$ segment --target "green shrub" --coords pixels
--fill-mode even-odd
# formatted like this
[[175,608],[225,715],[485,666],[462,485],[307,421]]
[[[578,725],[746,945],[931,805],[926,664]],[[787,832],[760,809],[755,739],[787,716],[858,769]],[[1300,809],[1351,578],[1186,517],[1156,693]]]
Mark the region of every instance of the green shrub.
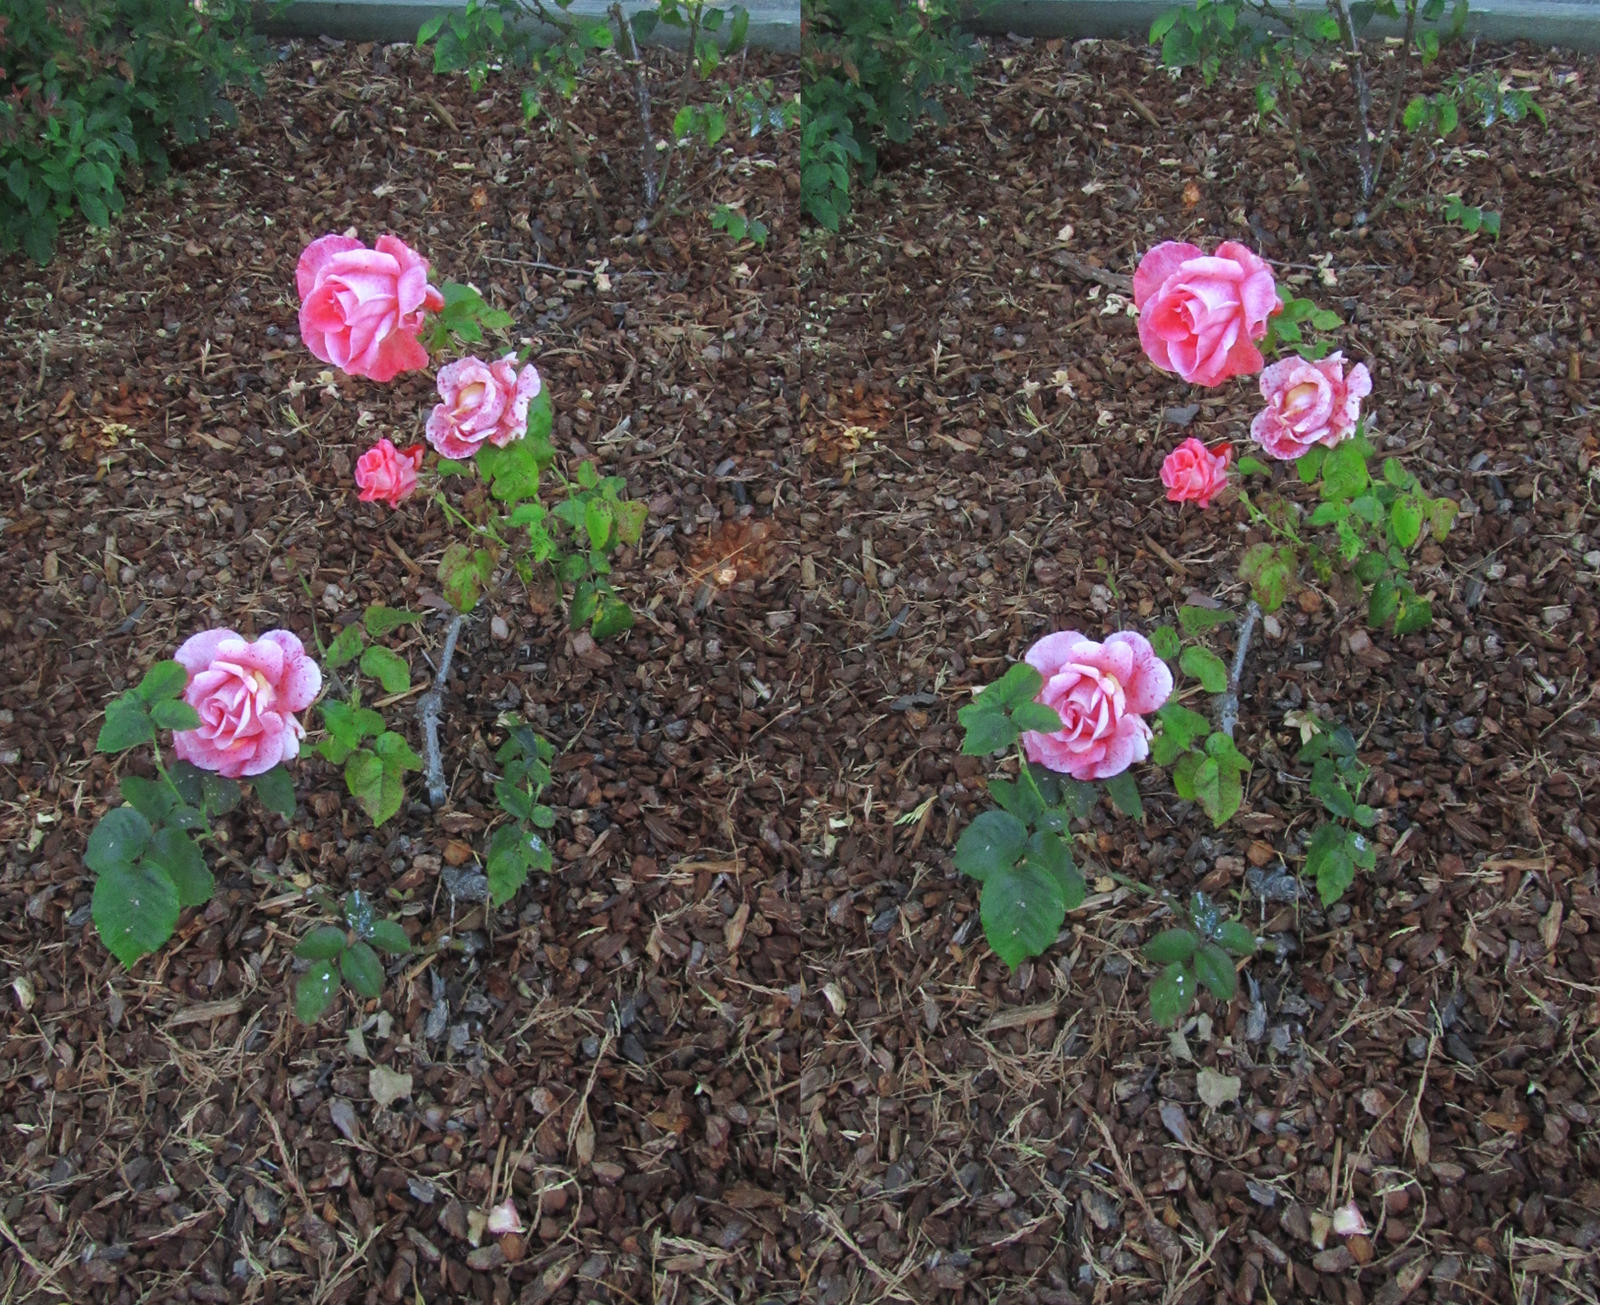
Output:
[[977,43],[957,26],[964,7],[956,0],[803,0],[802,203],[809,216],[833,231],[850,209],[849,187],[854,176],[869,181],[877,169],[877,139],[904,143],[920,118],[942,123],[945,115],[936,93],[946,86],[971,93],[973,67],[981,52]]
[[250,31],[248,0],[205,0],[200,10],[186,0],[9,0],[0,20],[0,230],[0,252],[21,248],[42,265],[50,260],[61,224],[79,212],[94,226],[105,226],[123,206],[121,182],[129,166],[146,168],[159,177],[168,169],[168,145],[186,145],[209,136],[213,122],[232,125],[236,113],[222,93],[232,83],[258,86],[262,46]]

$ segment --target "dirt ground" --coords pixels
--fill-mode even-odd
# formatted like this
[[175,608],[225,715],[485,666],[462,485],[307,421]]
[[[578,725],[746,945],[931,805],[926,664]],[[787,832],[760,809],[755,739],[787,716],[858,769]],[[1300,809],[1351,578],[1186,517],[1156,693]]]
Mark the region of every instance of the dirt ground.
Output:
[[[1600,374],[1600,68],[1591,57],[1479,48],[1475,59],[1534,91],[1551,119],[1451,140],[1427,185],[1504,211],[1498,242],[1410,207],[1360,229],[1335,197],[1329,232],[1311,231],[1288,143],[1252,127],[1249,92],[1172,79],[1134,45],[997,42],[949,124],[893,151],[842,239],[802,228],[796,141],[739,140],[711,192],[765,218],[770,245],[734,247],[693,214],[638,237],[630,88],[592,85],[574,110],[609,226],[598,225],[562,152],[500,91],[435,76],[403,48],[293,46],[234,132],[190,151],[172,183],[149,183],[114,230],[70,236],[52,267],[5,261],[0,420],[14,468],[0,489],[0,962],[0,1287],[7,1301],[1006,1302],[1595,1302],[1600,1274],[1600,759],[1596,384]],[[322,761],[302,759],[294,822],[246,808],[230,820],[215,900],[129,973],[93,937],[84,839],[116,792],[117,766],[90,754],[104,703],[200,627],[323,629],[376,600],[427,608],[450,525],[420,499],[397,513],[355,501],[351,464],[380,433],[411,443],[431,402],[431,372],[383,386],[327,374],[298,341],[292,267],[309,238],[348,227],[395,234],[514,314],[556,399],[560,451],[621,474],[652,515],[617,577],[641,619],[620,641],[574,639],[543,596],[506,591],[469,624],[447,691],[447,807],[415,802],[375,833]],[[1078,842],[1093,891],[1053,951],[1011,976],[989,952],[948,848],[985,798],[983,765],[958,756],[957,707],[1045,631],[1153,627],[1191,596],[1236,601],[1231,565],[1250,536],[1237,502],[1199,512],[1163,502],[1156,468],[1182,433],[1238,439],[1253,404],[1245,382],[1201,395],[1145,363],[1116,285],[1153,242],[1242,238],[1348,325],[1339,343],[1374,371],[1373,436],[1463,509],[1457,529],[1418,569],[1439,618],[1423,635],[1373,635],[1341,593],[1312,589],[1276,616],[1249,658],[1240,742],[1255,762],[1242,815],[1217,833],[1149,768],[1142,825],[1101,810]],[[1258,892],[1275,855],[1297,865],[1312,814],[1286,714],[1315,709],[1352,725],[1375,775],[1380,862],[1336,908]],[[1227,900],[1268,940],[1231,1007],[1205,1000],[1178,1036],[1148,1024],[1138,947],[1159,919],[1111,875]],[[451,894],[495,817],[488,773],[503,711],[519,710],[558,746],[556,871],[497,913]],[[309,883],[365,889],[399,913],[421,951],[393,966],[382,1000],[300,1027],[287,1000]],[[1349,184],[1344,88],[1312,88],[1327,196]],[[420,679],[446,622],[434,615],[403,648]],[[511,1196],[528,1231],[493,1238],[480,1212]],[[1206,1071],[1239,1078],[1236,1100],[1203,1104]],[[1332,1212],[1354,1201],[1369,1235],[1330,1233]],[[379,1105],[375,1069],[410,1075],[409,1092]]]

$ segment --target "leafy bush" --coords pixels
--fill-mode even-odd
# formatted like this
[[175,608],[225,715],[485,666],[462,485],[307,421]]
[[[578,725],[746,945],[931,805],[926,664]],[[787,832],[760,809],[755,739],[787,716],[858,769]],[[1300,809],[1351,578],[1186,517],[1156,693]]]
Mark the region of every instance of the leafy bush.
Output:
[[[1465,114],[1479,118],[1486,129],[1499,120],[1515,123],[1530,115],[1544,122],[1545,114],[1528,93],[1481,71],[1455,75],[1442,90],[1425,94],[1408,87],[1438,58],[1443,44],[1460,36],[1468,15],[1468,0],[1324,0],[1324,4],[1284,10],[1269,0],[1195,0],[1194,7],[1167,10],[1153,22],[1149,35],[1167,68],[1198,68],[1207,86],[1228,66],[1254,77],[1257,106],[1263,120],[1277,122],[1293,140],[1319,226],[1327,225],[1314,156],[1308,142],[1299,101],[1310,68],[1342,68],[1348,75],[1354,112],[1357,222],[1369,221],[1390,206],[1435,158],[1438,142],[1455,132]],[[1499,236],[1499,214],[1466,204],[1454,196],[1434,205],[1446,220]],[[1368,26],[1376,16],[1402,28],[1398,49],[1388,58],[1378,54]]]
[[907,141],[920,118],[944,122],[944,112],[936,92],[950,85],[969,95],[980,46],[957,26],[963,7],[952,0],[803,0],[802,204],[808,214],[827,229],[836,231],[850,207],[849,189],[853,172],[868,181],[877,172],[877,138],[897,143]]
[[[717,7],[705,0],[660,0],[627,16],[620,3],[610,3],[605,17],[571,14],[572,0],[468,0],[464,10],[431,17],[418,31],[418,48],[432,47],[436,72],[465,71],[475,90],[493,74],[522,73],[521,103],[526,121],[544,115],[584,185],[598,229],[611,225],[588,178],[588,160],[559,103],[576,97],[591,61],[619,60],[635,90],[645,224],[679,211],[683,198],[722,169],[720,144],[734,127],[747,127],[750,135],[788,130],[798,113],[793,100],[778,95],[769,79],[732,87],[714,76],[721,65],[744,50],[750,15],[740,4]],[[664,29],[678,32],[688,48],[681,76],[654,78],[640,54],[640,44]],[[723,203],[711,209],[712,225],[734,240],[765,244],[767,225]]]
[[129,167],[145,167],[160,177],[169,166],[168,145],[187,145],[209,136],[213,122],[232,125],[236,114],[222,93],[232,84],[258,85],[262,46],[251,33],[247,0],[205,0],[200,8],[180,0],[10,0],[0,20],[0,198],[0,251],[22,248],[41,265],[51,258],[61,224],[77,211],[94,226],[105,226],[124,204],[120,184]]

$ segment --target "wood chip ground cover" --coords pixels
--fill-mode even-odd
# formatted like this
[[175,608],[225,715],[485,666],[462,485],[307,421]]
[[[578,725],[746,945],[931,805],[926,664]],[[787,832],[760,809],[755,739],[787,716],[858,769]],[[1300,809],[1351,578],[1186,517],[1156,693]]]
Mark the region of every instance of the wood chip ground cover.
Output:
[[[1448,143],[1434,186],[1505,212],[1499,242],[1396,211],[1366,230],[1304,231],[1288,145],[1251,129],[1248,94],[1170,80],[1135,46],[996,43],[950,125],[894,151],[842,240],[800,231],[795,154],[740,140],[715,186],[773,228],[769,248],[733,247],[692,217],[635,238],[629,87],[589,86],[573,114],[613,229],[598,231],[563,157],[502,92],[436,77],[402,48],[292,46],[235,132],[191,152],[172,186],[149,184],[113,232],[78,234],[46,271],[10,259],[0,360],[10,473],[0,494],[0,952],[9,982],[0,1055],[0,1277],[7,1299],[621,1302],[1594,1301],[1600,1246],[1600,970],[1595,495],[1600,129],[1592,58],[1480,47],[1476,59],[1535,91],[1551,122]],[[298,818],[234,817],[214,901],[129,975],[92,939],[84,838],[115,792],[115,769],[89,753],[103,704],[200,626],[328,628],[375,600],[424,605],[449,530],[436,512],[357,504],[350,467],[377,435],[409,443],[430,400],[426,373],[383,387],[326,374],[298,342],[290,270],[308,238],[344,227],[395,232],[515,315],[557,400],[562,455],[595,457],[651,507],[644,543],[618,570],[640,625],[602,647],[566,633],[546,594],[507,595],[469,627],[449,688],[448,807],[412,806],[375,835],[318,761],[302,762]],[[1095,883],[1058,947],[1012,977],[989,955],[947,849],[984,798],[981,765],[957,755],[956,708],[1042,631],[1156,625],[1192,594],[1225,600],[1243,512],[1166,505],[1155,472],[1180,432],[1237,439],[1251,403],[1243,385],[1200,396],[1143,362],[1116,280],[1156,240],[1245,238],[1349,326],[1342,347],[1373,366],[1376,437],[1464,509],[1457,531],[1420,566],[1440,619],[1425,635],[1370,635],[1344,594],[1313,590],[1276,618],[1251,656],[1240,737],[1256,760],[1243,815],[1217,834],[1150,775],[1141,827],[1102,811],[1080,845]],[[1353,726],[1382,812],[1378,869],[1335,909],[1254,890],[1309,828],[1288,713],[1314,708]],[[1159,923],[1110,874],[1235,901],[1270,941],[1239,998],[1166,1037],[1146,1024],[1137,944]],[[492,916],[444,886],[484,842],[497,714],[517,709],[558,745],[556,873]],[[425,952],[394,965],[382,1000],[308,1030],[293,1022],[286,980],[311,881],[388,901]],[[1326,84],[1316,147],[1338,169],[1339,86]],[[435,617],[402,646],[420,676],[444,621]],[[527,1229],[495,1236],[482,1219],[510,1196]]]

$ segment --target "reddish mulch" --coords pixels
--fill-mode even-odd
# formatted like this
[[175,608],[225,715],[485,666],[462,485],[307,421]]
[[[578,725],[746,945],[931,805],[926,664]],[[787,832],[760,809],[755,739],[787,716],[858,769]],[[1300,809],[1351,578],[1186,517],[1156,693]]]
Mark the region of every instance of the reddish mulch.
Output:
[[[1505,211],[1498,243],[1398,210],[1364,230],[1307,231],[1286,143],[1251,128],[1249,93],[1171,81],[1141,47],[998,44],[950,125],[892,153],[845,239],[799,233],[795,158],[743,140],[718,187],[773,227],[768,249],[734,248],[694,215],[635,237],[632,109],[625,85],[590,87],[573,112],[618,234],[596,230],[560,150],[522,125],[512,96],[434,76],[402,49],[295,47],[235,133],[192,151],[172,185],[150,184],[113,232],[79,234],[45,272],[10,259],[1,360],[12,471],[0,500],[9,563],[0,575],[0,952],[10,979],[0,1051],[0,1277],[7,1299],[621,1302],[1594,1301],[1600,1243],[1600,940],[1595,489],[1600,137],[1594,59],[1479,49],[1477,57],[1534,89],[1552,120],[1451,143],[1432,186]],[[414,805],[374,833],[319,760],[300,764],[298,817],[234,816],[213,902],[129,974],[92,937],[82,845],[115,791],[116,767],[89,754],[104,702],[201,626],[324,628],[373,600],[425,605],[449,530],[435,508],[389,512],[354,501],[351,462],[380,433],[410,442],[430,401],[427,374],[384,387],[325,374],[297,340],[291,268],[308,238],[345,227],[395,232],[516,315],[556,396],[562,453],[596,458],[652,508],[644,545],[618,569],[640,625],[611,645],[570,637],[544,597],[505,593],[470,624],[448,691],[448,807]],[[1228,600],[1246,517],[1237,503],[1187,510],[1163,502],[1155,469],[1178,435],[1162,413],[1199,400],[1188,430],[1209,440],[1242,434],[1249,385],[1202,396],[1145,364],[1120,301],[1085,268],[1124,274],[1155,240],[1245,238],[1349,324],[1341,345],[1374,365],[1374,431],[1465,515],[1418,569],[1440,619],[1425,635],[1372,636],[1342,592],[1317,588],[1280,613],[1251,654],[1240,740],[1256,762],[1243,815],[1216,833],[1149,772],[1142,828],[1102,810],[1080,844],[1095,890],[1055,950],[1011,977],[987,950],[947,848],[984,799],[982,764],[957,756],[956,707],[1045,630],[1154,626],[1192,593]],[[1300,853],[1311,815],[1285,714],[1316,708],[1357,730],[1382,810],[1380,867],[1335,908],[1257,898],[1248,871]],[[1204,883],[1269,938],[1232,1007],[1205,1002],[1179,1038],[1148,1025],[1137,946],[1156,919],[1110,872],[1180,890]],[[491,916],[445,887],[494,817],[485,773],[505,710],[520,710],[558,745],[556,872]],[[286,1001],[310,883],[363,887],[398,911],[424,951],[393,966],[383,1000],[300,1027]],[[476,1213],[509,1194],[530,1220],[524,1238],[483,1234]],[[1204,1069],[1239,1077],[1238,1101],[1212,1109],[1197,1096]],[[1325,86],[1317,143],[1337,163],[1340,87]],[[377,1106],[372,1068],[412,1075],[411,1095]],[[1353,1199],[1373,1232],[1341,1238],[1324,1218]],[[405,648],[419,676],[440,639],[436,617]]]

